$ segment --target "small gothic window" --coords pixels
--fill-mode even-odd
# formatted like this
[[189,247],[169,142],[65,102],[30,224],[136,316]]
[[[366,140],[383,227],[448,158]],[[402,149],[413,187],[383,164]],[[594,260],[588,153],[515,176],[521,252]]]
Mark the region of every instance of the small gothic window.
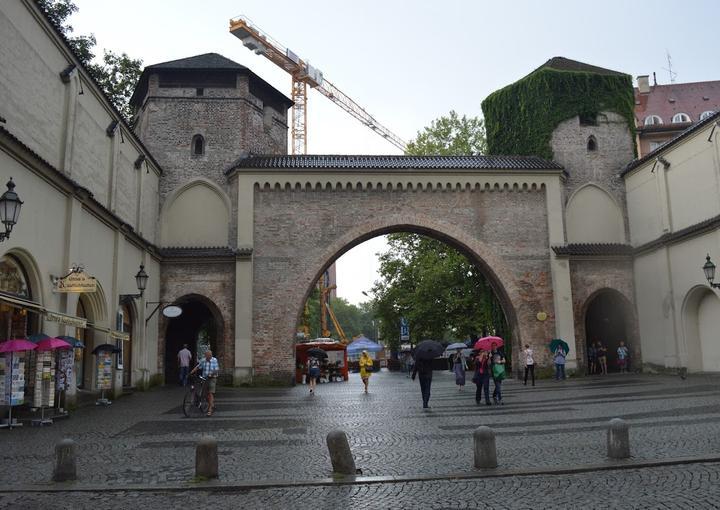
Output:
[[204,88],[196,88],[196,96],[204,96]]
[[200,134],[193,136],[192,143],[192,154],[196,156],[203,155],[205,147],[204,146],[204,139]]
[[597,141],[595,137],[591,135],[588,139],[587,142],[587,150],[590,151],[596,151],[597,149]]

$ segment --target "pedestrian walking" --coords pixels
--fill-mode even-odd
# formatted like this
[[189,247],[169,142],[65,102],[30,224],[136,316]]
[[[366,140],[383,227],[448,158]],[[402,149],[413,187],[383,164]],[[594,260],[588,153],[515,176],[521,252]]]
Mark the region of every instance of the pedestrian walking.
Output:
[[359,360],[360,374],[362,381],[364,385],[364,393],[368,393],[369,378],[373,369],[373,361],[368,354],[367,350],[363,350]]
[[491,346],[490,360],[491,368],[490,372],[494,383],[493,398],[495,405],[503,405],[501,389],[502,387],[502,382],[506,376],[505,367],[505,359],[504,354],[494,342]]
[[597,350],[594,342],[590,342],[588,348],[588,353],[589,374],[591,375],[597,373]]
[[555,376],[556,380],[566,380],[565,369],[566,356],[567,354],[562,346],[558,346],[555,351],[553,360],[555,365],[556,371]]
[[178,352],[177,356],[179,367],[179,375],[180,383],[183,387],[187,386],[187,382],[189,371],[189,366],[192,359],[192,354],[188,348],[188,344],[183,344],[183,348]]
[[601,341],[596,341],[596,351],[599,365],[600,373],[607,376],[607,349]]
[[462,391],[465,385],[466,379],[466,362],[461,350],[458,350],[453,356],[453,371],[455,375],[455,383],[458,387],[458,391]]
[[528,345],[530,344],[525,344],[525,348],[523,353],[525,360],[524,385],[527,385],[528,375],[530,372],[533,388],[535,385],[534,365],[533,349]]
[[316,388],[317,380],[320,376],[320,360],[315,357],[308,357],[308,381],[310,389],[309,390],[313,395]]
[[411,380],[415,380],[417,374],[418,375],[421,390],[423,405],[423,409],[430,409],[429,402],[431,389],[433,368],[432,367],[433,359],[419,359],[415,362]]
[[485,404],[489,406],[492,405],[490,401],[489,392],[490,369],[489,356],[486,351],[480,351],[474,360],[475,364],[474,374],[472,379],[472,383],[476,384],[476,394],[475,396],[476,404],[480,405],[482,398],[482,394],[484,391]]
[[624,341],[620,341],[619,346],[617,350],[618,362],[618,366],[621,373],[626,373],[627,369],[627,365],[629,354],[629,350],[625,345]]

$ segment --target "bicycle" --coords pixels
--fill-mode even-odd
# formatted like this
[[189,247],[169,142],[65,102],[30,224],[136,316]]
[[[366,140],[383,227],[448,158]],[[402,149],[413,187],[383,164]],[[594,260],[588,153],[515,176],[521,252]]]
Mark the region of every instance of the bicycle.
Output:
[[204,416],[206,415],[209,407],[207,387],[207,379],[201,376],[195,376],[191,376],[190,388],[184,396],[182,409],[185,416],[189,418],[191,417]]

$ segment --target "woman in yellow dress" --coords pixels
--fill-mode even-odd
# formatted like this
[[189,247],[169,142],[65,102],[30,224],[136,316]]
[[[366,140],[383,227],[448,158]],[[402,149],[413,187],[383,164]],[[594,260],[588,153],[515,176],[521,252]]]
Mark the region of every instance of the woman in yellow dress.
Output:
[[368,385],[373,365],[373,361],[368,354],[366,350],[363,350],[359,360],[360,374],[362,380],[364,385],[364,392],[368,394]]

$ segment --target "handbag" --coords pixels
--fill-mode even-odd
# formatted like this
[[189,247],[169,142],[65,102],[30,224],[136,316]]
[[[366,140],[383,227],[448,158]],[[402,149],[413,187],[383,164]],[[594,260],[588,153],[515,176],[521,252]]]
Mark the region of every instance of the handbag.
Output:
[[492,370],[493,378],[495,379],[502,380],[506,377],[506,373],[504,365],[500,364],[494,364]]
[[474,373],[472,380],[473,383],[475,384],[479,384],[481,381],[479,372],[476,370]]

